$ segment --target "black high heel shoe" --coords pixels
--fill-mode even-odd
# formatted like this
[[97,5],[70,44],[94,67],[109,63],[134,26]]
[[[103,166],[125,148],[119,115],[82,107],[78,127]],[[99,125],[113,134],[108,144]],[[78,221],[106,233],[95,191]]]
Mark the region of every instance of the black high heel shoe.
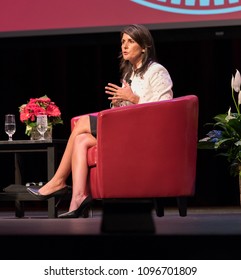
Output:
[[43,195],[39,193],[39,189],[35,188],[27,188],[27,191],[35,197],[41,200],[46,200],[52,197],[59,196],[61,196],[67,193],[68,192],[68,188],[66,185],[65,187],[59,190],[48,195]]
[[81,204],[77,209],[70,212],[67,212],[59,215],[58,218],[79,218],[80,216],[84,218],[87,218],[89,213],[89,209],[92,202],[92,200],[91,196],[87,196]]

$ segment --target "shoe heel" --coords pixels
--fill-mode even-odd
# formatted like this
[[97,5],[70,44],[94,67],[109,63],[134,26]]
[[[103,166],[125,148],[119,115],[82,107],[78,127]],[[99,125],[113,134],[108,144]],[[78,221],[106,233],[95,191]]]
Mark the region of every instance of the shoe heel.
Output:
[[89,217],[89,213],[91,209],[89,208],[91,207],[87,207],[84,209],[83,210],[81,214],[81,217],[84,218],[88,218]]
[[66,193],[61,196],[60,196],[55,205],[56,209],[58,207],[63,200],[67,198],[68,194],[68,192],[66,192]]
[[93,207],[90,207],[89,212],[89,217],[93,218]]

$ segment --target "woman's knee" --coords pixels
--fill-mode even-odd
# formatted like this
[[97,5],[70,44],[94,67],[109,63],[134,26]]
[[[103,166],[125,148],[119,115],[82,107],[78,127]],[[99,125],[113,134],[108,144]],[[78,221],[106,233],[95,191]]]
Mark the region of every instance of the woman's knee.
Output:
[[88,132],[89,134],[90,130],[90,125],[89,116],[87,115],[82,115],[84,116],[80,116],[74,127],[75,134],[76,133],[83,133]]

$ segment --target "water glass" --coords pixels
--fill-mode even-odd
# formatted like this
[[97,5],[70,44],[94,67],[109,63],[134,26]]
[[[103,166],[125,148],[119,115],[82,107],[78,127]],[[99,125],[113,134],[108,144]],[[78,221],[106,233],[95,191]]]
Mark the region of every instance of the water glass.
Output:
[[12,137],[13,135],[16,131],[16,126],[15,115],[13,114],[9,114],[5,115],[5,131],[9,138],[8,137],[8,141],[12,141],[13,140]]

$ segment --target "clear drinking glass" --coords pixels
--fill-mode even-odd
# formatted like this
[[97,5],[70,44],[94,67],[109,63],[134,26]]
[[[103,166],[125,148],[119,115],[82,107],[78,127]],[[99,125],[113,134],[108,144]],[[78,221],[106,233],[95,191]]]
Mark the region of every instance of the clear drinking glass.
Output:
[[8,141],[12,141],[13,140],[12,137],[13,135],[16,131],[16,126],[15,115],[13,114],[9,114],[5,115],[5,131],[6,133],[9,137]]
[[41,136],[39,140],[45,140],[44,135],[45,131],[46,132],[48,128],[48,122],[47,115],[37,115],[37,127],[36,127]]

